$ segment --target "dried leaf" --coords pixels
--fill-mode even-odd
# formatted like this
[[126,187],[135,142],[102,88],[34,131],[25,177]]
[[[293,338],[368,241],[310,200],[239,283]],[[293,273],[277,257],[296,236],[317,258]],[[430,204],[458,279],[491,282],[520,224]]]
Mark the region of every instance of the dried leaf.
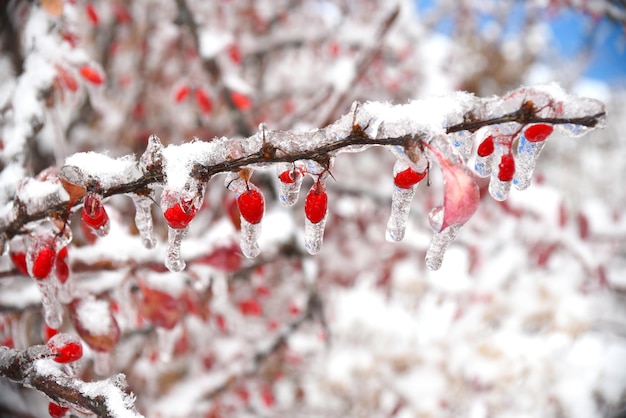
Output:
[[454,162],[451,158],[447,158],[441,151],[429,144],[423,143],[426,147],[435,158],[439,164],[442,170],[444,181],[444,192],[443,217],[439,231],[441,231],[452,225],[466,223],[477,210],[480,196],[479,188],[472,174],[460,163]]

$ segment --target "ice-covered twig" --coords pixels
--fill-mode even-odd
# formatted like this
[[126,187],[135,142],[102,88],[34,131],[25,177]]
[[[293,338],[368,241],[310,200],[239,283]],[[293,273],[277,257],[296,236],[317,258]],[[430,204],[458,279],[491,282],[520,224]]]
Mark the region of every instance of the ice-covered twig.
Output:
[[[261,132],[244,139],[223,138],[208,142],[199,141],[178,146],[170,145],[167,149],[187,147],[186,152],[180,152],[177,166],[186,168],[189,177],[207,181],[215,174],[236,171],[249,165],[261,165],[308,160],[319,161],[339,152],[353,152],[373,146],[386,146],[410,155],[420,149],[422,141],[427,141],[436,133],[451,133],[465,130],[473,132],[482,127],[514,122],[521,126],[534,123],[545,123],[553,125],[577,125],[592,128],[602,124],[606,116],[601,104],[597,104],[599,111],[588,114],[570,116],[544,117],[538,112],[524,107],[502,115],[476,119],[475,114],[481,114],[486,104],[494,99],[482,99],[466,93],[459,93],[448,97],[419,100],[402,105],[392,105],[375,102],[360,105],[356,119],[351,112],[325,128],[302,132],[280,131],[264,131],[265,142],[261,141]],[[27,231],[23,228],[29,223],[50,217],[56,217],[67,210],[68,201],[56,202],[44,207],[33,208],[32,202],[16,198],[0,215],[0,232],[6,240]],[[157,164],[141,175],[126,181],[118,180],[120,174],[110,173],[116,180],[101,189],[103,197],[121,194],[141,192],[151,185],[167,182],[167,170]],[[439,117],[433,121],[433,111],[424,116],[421,111],[434,106],[438,108]],[[233,158],[233,150],[241,148],[243,143],[247,146],[244,152]],[[38,201],[46,200],[37,195]]]
[[99,417],[122,418],[138,418],[143,416],[136,411],[134,404],[134,396],[127,393],[127,384],[124,374],[119,374],[105,380],[94,382],[86,382],[77,378],[65,376],[61,371],[48,363],[49,351],[46,346],[32,346],[25,350],[18,350],[0,346],[0,375],[10,380],[35,389],[45,394],[55,402],[74,405],[82,410],[90,411]]

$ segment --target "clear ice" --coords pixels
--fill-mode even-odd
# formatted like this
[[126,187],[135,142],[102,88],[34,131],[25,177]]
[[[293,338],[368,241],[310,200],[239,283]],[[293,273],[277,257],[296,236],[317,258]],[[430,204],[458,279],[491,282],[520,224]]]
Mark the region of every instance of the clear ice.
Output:
[[492,170],[489,185],[489,193],[495,200],[500,201],[506,200],[509,194],[512,181],[501,181],[498,177],[500,171],[498,165],[500,164],[502,156],[510,152],[510,139],[507,137],[502,137],[494,138],[494,148],[492,164]]
[[325,225],[327,218],[327,214],[322,221],[317,223],[313,223],[305,217],[305,247],[308,253],[312,255],[317,254],[322,248]]
[[261,231],[261,223],[252,224],[246,220],[242,217],[240,217],[241,222],[240,245],[243,255],[248,258],[254,258],[260,254],[260,248],[258,244],[258,239],[260,235]]
[[287,206],[292,206],[297,202],[303,179],[301,168],[291,163],[282,163],[277,165],[276,170],[278,176],[285,172],[291,172],[295,177],[292,183],[285,182],[278,180],[279,195],[279,199],[282,205]]
[[391,211],[386,228],[386,241],[393,242],[401,241],[404,237],[409,215],[411,203],[416,191],[416,184],[410,188],[405,189],[395,186],[392,195],[392,200]]
[[136,210],[135,217],[135,222],[141,238],[143,246],[152,250],[156,245],[156,240],[153,234],[153,222],[151,210],[151,206],[153,202],[151,198],[147,196],[142,196],[135,194],[130,194]]
[[515,159],[515,174],[513,180],[513,185],[519,190],[524,190],[529,187],[538,157],[545,145],[545,141],[535,142],[528,141],[522,133],[520,138]]
[[180,249],[182,241],[188,231],[188,227],[183,229],[175,229],[168,226],[168,246],[165,265],[170,271],[175,272],[182,271],[186,265],[185,261],[181,258]]
[[63,322],[63,308],[57,296],[58,283],[51,275],[45,279],[41,280],[35,280],[39,288],[42,298],[42,302],[44,313],[44,320],[49,327],[55,329],[60,329]]
[[425,259],[427,268],[432,271],[437,270],[441,267],[444,255],[450,243],[454,241],[462,225],[458,224],[454,224],[440,231],[441,226],[443,222],[444,211],[442,207],[437,207],[432,210],[429,215],[429,218],[434,234],[431,240]]

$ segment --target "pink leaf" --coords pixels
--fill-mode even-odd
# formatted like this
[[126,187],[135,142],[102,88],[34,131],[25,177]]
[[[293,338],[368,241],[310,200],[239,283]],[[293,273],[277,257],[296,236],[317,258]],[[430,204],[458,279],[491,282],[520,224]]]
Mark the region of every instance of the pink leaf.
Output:
[[480,197],[479,188],[472,175],[460,162],[456,162],[449,158],[436,148],[425,142],[424,145],[436,159],[442,170],[444,181],[444,192],[443,217],[439,228],[434,227],[438,232],[443,230],[452,225],[458,224],[461,225],[468,221],[477,209]]

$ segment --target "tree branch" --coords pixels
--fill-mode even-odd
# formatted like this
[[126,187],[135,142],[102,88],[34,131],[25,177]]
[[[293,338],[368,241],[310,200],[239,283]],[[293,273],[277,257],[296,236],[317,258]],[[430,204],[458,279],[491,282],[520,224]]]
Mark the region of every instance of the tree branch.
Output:
[[[236,172],[246,167],[262,167],[278,163],[311,161],[328,170],[330,159],[340,152],[355,152],[373,146],[387,146],[402,158],[415,161],[423,155],[423,144],[433,138],[463,131],[473,133],[483,127],[505,124],[518,123],[520,132],[525,125],[539,123],[555,125],[576,125],[592,128],[601,126],[606,116],[602,103],[571,97],[563,97],[562,91],[551,94],[554,88],[522,89],[506,96],[508,100],[516,94],[525,97],[536,96],[535,100],[546,102],[542,108],[528,100],[520,101],[518,110],[478,120],[474,115],[486,114],[485,107],[497,108],[497,98],[480,99],[466,92],[440,98],[419,100],[403,105],[395,105],[373,102],[355,105],[352,111],[325,128],[301,132],[262,130],[247,138],[218,138],[208,142],[201,141],[163,148],[155,136],[158,152],[147,157],[148,162],[135,162],[137,175],[120,176],[115,172],[107,173],[116,180],[110,180],[98,190],[104,197],[127,193],[147,194],[153,186],[158,185],[177,189],[186,185],[171,183],[182,173],[171,171],[183,167],[187,181],[197,181],[203,184],[219,173]],[[10,209],[6,208],[0,218],[0,234],[4,240],[26,233],[28,224],[46,218],[68,219],[69,201],[38,196],[36,202],[17,194]],[[576,110],[569,113],[555,111],[566,99],[576,104],[578,100],[586,106],[570,106]],[[98,183],[98,174],[90,172],[91,166],[81,167],[89,184]],[[41,201],[47,202],[41,209]]]
[[126,381],[123,373],[102,381],[92,382],[85,382],[77,378],[67,376],[50,364],[49,351],[46,346],[36,345],[24,350],[18,350],[0,346],[0,374],[12,381],[37,390],[45,394],[58,404],[71,404],[77,407],[91,412],[102,418],[127,417],[141,417],[134,407],[134,396],[128,394]]

